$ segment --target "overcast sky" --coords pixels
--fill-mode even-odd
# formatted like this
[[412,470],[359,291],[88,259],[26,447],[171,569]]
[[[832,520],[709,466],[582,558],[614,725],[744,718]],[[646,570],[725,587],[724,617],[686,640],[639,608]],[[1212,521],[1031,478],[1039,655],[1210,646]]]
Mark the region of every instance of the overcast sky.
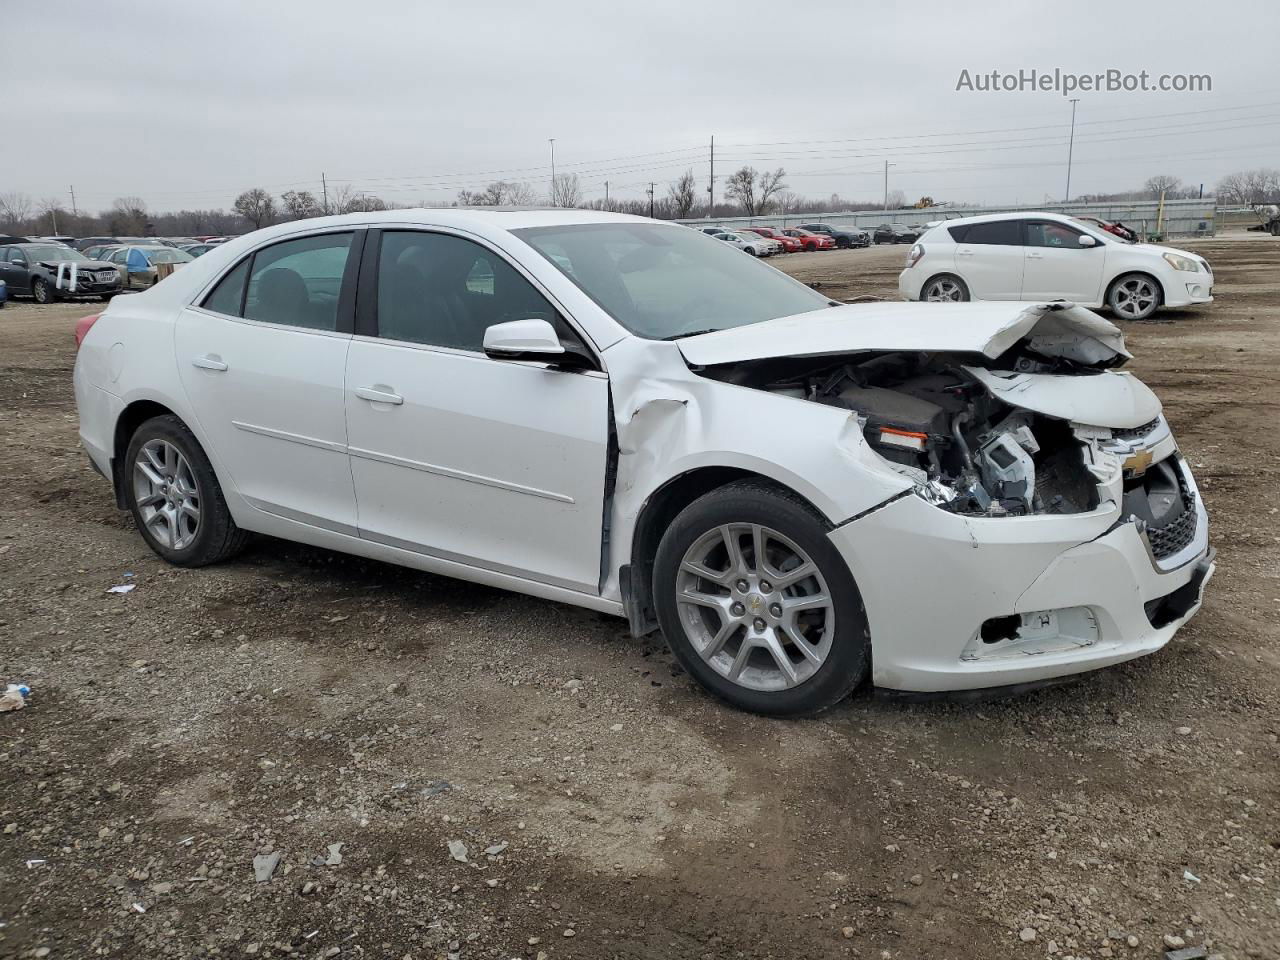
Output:
[[1272,49],[1280,24],[1280,5],[1269,0],[1033,3],[894,3],[653,0],[412,2],[408,0],[230,0],[118,4],[62,0],[3,4],[0,49],[7,89],[0,189],[67,198],[72,183],[81,209],[105,209],[116,196],[139,195],[154,209],[227,207],[249,186],[320,190],[320,174],[401,204],[440,203],[496,178],[527,181],[545,192],[552,136],[558,172],[579,173],[586,196],[640,196],[651,179],[664,194],[667,183],[689,168],[705,191],[710,137],[716,135],[718,176],[741,164],[786,168],[789,188],[804,195],[880,198],[885,160],[890,161],[890,189],[947,200],[1029,204],[1064,195],[1071,105],[1061,92],[957,92],[961,71],[1140,71],[1212,75],[1212,92],[1080,92],[1071,194],[1124,189],[1162,172],[1208,188],[1225,172],[1280,164],[1280,92]]

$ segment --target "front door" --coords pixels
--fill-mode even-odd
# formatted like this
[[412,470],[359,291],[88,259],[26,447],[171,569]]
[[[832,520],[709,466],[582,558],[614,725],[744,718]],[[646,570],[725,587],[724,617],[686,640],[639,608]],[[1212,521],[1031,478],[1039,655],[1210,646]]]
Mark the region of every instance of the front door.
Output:
[[362,234],[344,231],[284,241],[261,249],[231,270],[199,305],[186,309],[178,321],[174,346],[181,379],[203,435],[237,490],[255,507],[271,514],[356,536],[355,496],[348,462],[344,401],[344,375],[353,313],[355,268]]
[[5,247],[0,249],[0,279],[4,279],[10,295],[21,293],[29,293],[30,279],[29,267],[25,255],[17,247]]
[[1027,221],[1025,229],[1025,260],[1022,300],[1047,300],[1062,299],[1089,304],[1100,302],[1106,247],[1100,242],[1091,247],[1080,247],[1079,240],[1083,232],[1056,221]]
[[[566,339],[577,336],[556,310],[524,275],[498,253],[474,241],[448,233],[405,230],[371,235],[362,277],[360,333],[352,342],[348,360],[346,405],[351,461],[362,537],[417,552],[591,594],[599,591],[609,408],[607,377],[600,371],[565,371],[543,364],[492,360],[482,353],[483,331],[493,323],[540,317],[552,322]],[[376,265],[376,279],[367,296],[364,280]]]
[[954,268],[965,282],[973,300],[1017,300],[1021,298],[1024,255],[1020,220],[997,220],[964,225],[962,234],[957,236],[956,228],[951,228],[957,244],[955,254]]

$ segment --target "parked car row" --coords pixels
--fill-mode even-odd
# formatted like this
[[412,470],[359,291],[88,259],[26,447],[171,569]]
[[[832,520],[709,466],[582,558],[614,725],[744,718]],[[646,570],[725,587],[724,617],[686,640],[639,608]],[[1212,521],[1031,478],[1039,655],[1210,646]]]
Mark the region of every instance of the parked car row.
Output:
[[98,244],[87,247],[84,252],[60,242],[28,241],[0,246],[0,279],[7,289],[7,296],[29,296],[42,305],[61,299],[97,298],[105,300],[124,290],[146,289],[194,259],[192,255],[173,247],[150,243],[105,245]]
[[[702,232],[721,238],[756,256],[769,256],[779,252],[810,252],[829,249],[847,249],[867,247],[873,244],[914,243],[922,232],[921,228],[899,223],[884,223],[870,230],[851,225],[839,225],[813,221],[793,227],[753,226],[739,228],[720,225],[695,227]],[[754,234],[776,242],[777,247],[762,246],[743,234]]]

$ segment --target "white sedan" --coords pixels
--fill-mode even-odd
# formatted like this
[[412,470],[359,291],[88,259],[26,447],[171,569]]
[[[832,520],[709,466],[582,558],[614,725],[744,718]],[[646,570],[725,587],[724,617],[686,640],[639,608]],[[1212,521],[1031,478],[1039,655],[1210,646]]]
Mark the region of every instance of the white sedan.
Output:
[[1050,213],[992,215],[949,220],[926,231],[912,248],[898,282],[901,294],[909,300],[940,301],[1001,300],[1040,302],[1060,299],[1090,307],[1105,307],[1124,320],[1144,320],[1162,306],[1179,307],[1212,302],[1213,274],[1207,260],[1195,254],[1166,246],[1131,242],[1077,219]]
[[729,244],[753,256],[760,257],[770,256],[781,249],[781,244],[757,234],[747,232],[726,231],[712,234],[715,239]]
[[1152,391],[1118,367],[1129,357],[1117,328],[1083,308],[1060,305],[838,304],[722,242],[679,226],[601,212],[443,210],[389,211],[286,223],[229,241],[155,287],[80,322],[74,377],[82,444],[149,546],[167,561],[192,568],[230,558],[254,531],[624,616],[637,636],[661,628],[679,660],[703,685],[739,707],[774,714],[808,713],[836,703],[864,679],[893,690],[938,691],[1027,684],[1117,663],[1158,650],[1197,609],[1213,566],[1204,505]]

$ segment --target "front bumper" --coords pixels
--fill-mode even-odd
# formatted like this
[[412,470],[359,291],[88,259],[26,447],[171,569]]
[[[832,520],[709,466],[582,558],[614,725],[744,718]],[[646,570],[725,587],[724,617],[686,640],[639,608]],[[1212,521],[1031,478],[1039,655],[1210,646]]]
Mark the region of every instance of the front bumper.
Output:
[[1171,307],[1179,307],[1193,305],[1205,304],[1213,302],[1213,276],[1206,277],[1202,274],[1184,274],[1184,276],[1195,278],[1181,283],[1175,282],[1166,286],[1164,305]]
[[[992,518],[967,517],[942,511],[912,494],[835,529],[830,535],[859,584],[872,638],[873,684],[887,689],[922,692],[957,691],[1037,682],[1117,664],[1158,650],[1199,609],[1204,587],[1214,569],[1203,506],[1197,496],[1198,523],[1194,540],[1176,556],[1157,561],[1137,523],[1119,523],[1120,508],[1108,503],[1087,514]],[[999,626],[1020,623],[1018,636],[1000,640]]]

